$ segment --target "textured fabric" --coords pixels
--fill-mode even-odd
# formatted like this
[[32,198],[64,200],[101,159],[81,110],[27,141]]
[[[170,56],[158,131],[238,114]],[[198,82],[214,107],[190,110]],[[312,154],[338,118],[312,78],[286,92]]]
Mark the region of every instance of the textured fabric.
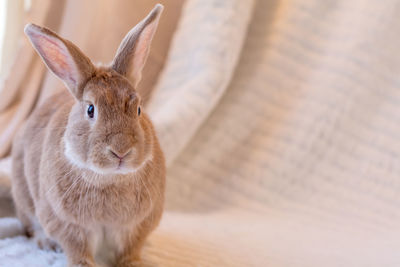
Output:
[[[400,266],[400,193],[400,145],[398,141],[400,105],[400,55],[397,51],[400,44],[398,36],[400,5],[398,0],[376,1],[346,0],[324,1],[273,1],[269,0],[247,1],[188,0],[171,47],[170,55],[149,106],[150,111],[168,160],[167,207],[161,225],[151,236],[143,254],[145,266],[378,266]],[[22,237],[0,240],[0,263],[11,262],[13,266],[26,266],[35,254],[52,267],[64,261],[63,255],[41,252]]]
[[[55,16],[60,17],[60,9],[56,10],[52,9],[52,4],[50,0],[35,0],[35,5],[25,14],[17,13],[17,17],[12,20],[8,19],[7,23],[15,23],[18,19],[18,24],[9,27],[15,29],[19,28],[16,34],[20,37],[19,39],[8,35],[15,35],[10,33],[4,37],[11,40],[5,39],[5,42],[9,42],[15,46],[16,53],[8,54],[7,59],[11,60],[13,58],[12,62],[7,62],[8,70],[2,69],[0,88],[0,158],[7,156],[10,152],[12,139],[19,127],[29,115],[35,106],[41,89],[42,78],[46,70],[45,66],[41,63],[39,57],[34,57],[35,53],[28,41],[23,38],[23,25],[29,22],[34,21],[39,24],[55,26],[52,19]],[[57,1],[58,6],[62,6],[63,1]],[[16,3],[11,4],[16,6]]]

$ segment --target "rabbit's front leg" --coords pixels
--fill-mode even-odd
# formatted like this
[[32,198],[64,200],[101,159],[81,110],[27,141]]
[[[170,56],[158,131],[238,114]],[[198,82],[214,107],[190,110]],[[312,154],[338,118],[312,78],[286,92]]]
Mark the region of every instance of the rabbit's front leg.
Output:
[[90,249],[88,239],[88,234],[86,230],[76,225],[64,223],[66,225],[59,229],[57,233],[54,232],[50,234],[55,237],[60,244],[63,250],[67,257],[68,261],[68,266],[73,267],[96,267],[95,263],[94,258]]
[[140,254],[145,240],[149,233],[150,233],[149,229],[139,227],[133,230],[126,234],[124,240],[121,240],[124,244],[123,250],[117,256],[117,262],[116,267],[132,267],[141,266]]
[[88,238],[88,232],[83,228],[78,225],[65,222],[58,218],[52,211],[51,206],[42,202],[37,211],[39,220],[45,231],[48,235],[56,240],[61,246],[67,258],[69,267],[96,267],[94,258],[90,249]]
[[68,261],[68,267],[95,267],[96,265],[91,251],[90,250],[86,231],[77,226],[73,225],[67,225],[63,235],[62,233],[58,239],[67,257]]
[[141,250],[145,238],[139,238],[135,235],[136,236],[131,236],[131,238],[125,242],[125,245],[123,251],[120,255],[117,256],[117,262],[116,266],[119,267],[132,267],[141,266],[140,255]]
[[123,249],[121,253],[117,254],[117,267],[132,267],[141,266],[140,254],[146,239],[151,232],[158,224],[160,220],[162,212],[162,206],[158,205],[156,209],[149,215],[138,225],[134,227],[121,235],[122,241],[124,245]]

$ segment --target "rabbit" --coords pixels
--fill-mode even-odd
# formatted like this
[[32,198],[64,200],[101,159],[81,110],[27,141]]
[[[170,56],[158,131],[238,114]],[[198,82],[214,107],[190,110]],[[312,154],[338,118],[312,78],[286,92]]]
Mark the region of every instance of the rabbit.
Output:
[[42,249],[62,250],[66,255],[69,266],[99,266],[98,264],[113,266],[136,266],[140,261],[140,252],[145,240],[159,223],[163,211],[166,171],[165,160],[153,126],[149,118],[141,107],[141,100],[136,91],[149,51],[151,42],[157,27],[163,6],[158,3],[148,15],[128,33],[122,41],[112,62],[108,65],[95,66],[74,44],[51,31],[33,24],[26,25],[24,31],[35,49],[49,69],[64,83],[67,89],[51,97],[31,114],[14,139],[12,151],[12,195],[18,217],[22,223],[27,235],[33,238]]

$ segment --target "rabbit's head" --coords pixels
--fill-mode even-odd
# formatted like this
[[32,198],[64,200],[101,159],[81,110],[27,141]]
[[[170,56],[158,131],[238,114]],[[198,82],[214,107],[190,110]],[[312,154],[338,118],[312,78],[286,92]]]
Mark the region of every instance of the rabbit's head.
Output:
[[[128,33],[121,43],[115,57],[108,67],[97,67],[73,44],[47,29],[29,23],[25,28],[25,32],[33,45],[47,66],[55,75],[61,79],[74,97],[75,102],[70,111],[68,121],[63,139],[64,153],[71,162],[81,168],[89,169],[99,174],[122,173],[133,172],[151,157],[153,139],[151,125],[142,110],[140,98],[135,89],[140,80],[142,70],[149,52],[150,43],[156,30],[162,9],[162,5],[157,5],[144,20],[143,20]],[[131,79],[127,79],[128,74]]]

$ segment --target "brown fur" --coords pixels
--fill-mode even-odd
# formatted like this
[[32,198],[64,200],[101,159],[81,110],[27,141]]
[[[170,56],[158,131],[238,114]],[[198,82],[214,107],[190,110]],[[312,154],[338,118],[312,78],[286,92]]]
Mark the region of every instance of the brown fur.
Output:
[[[70,266],[95,266],[95,260],[99,259],[107,264],[119,266],[134,266],[138,261],[144,241],[151,231],[158,225],[163,209],[165,182],[165,165],[164,158],[151,122],[145,113],[138,114],[140,99],[134,88],[140,79],[140,73],[146,60],[150,43],[156,27],[162,7],[158,4],[145,20],[127,34],[110,67],[95,67],[80,51],[77,47],[48,30],[31,24],[27,26],[25,31],[46,64],[66,85],[70,92],[66,91],[52,97],[33,113],[19,132],[14,141],[12,154],[13,165],[12,193],[18,217],[26,228],[27,234],[35,238],[41,247],[53,249],[60,245],[66,254]],[[95,106],[95,115],[93,119],[86,114],[89,104]],[[134,85],[124,76],[133,73]]]

